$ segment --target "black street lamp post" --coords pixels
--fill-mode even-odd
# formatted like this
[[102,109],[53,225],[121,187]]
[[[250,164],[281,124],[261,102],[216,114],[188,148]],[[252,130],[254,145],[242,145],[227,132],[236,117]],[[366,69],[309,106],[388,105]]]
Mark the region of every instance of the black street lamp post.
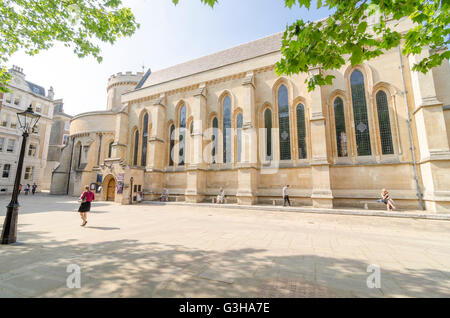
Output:
[[19,203],[18,202],[19,186],[21,179],[24,158],[27,138],[34,128],[41,116],[33,112],[31,104],[26,111],[17,114],[19,126],[23,132],[22,137],[23,137],[14,185],[11,200],[7,208],[7,213],[4,221],[2,234],[1,237],[1,244],[11,244],[16,242],[17,236],[17,227]]

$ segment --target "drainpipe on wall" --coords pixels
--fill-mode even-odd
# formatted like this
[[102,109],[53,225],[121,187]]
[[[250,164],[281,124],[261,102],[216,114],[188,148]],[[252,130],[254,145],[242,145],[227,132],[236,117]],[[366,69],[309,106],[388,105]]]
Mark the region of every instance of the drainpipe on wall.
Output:
[[409,105],[406,93],[406,88],[404,74],[404,67],[402,59],[402,54],[401,49],[399,44],[398,48],[400,61],[400,65],[403,85],[403,94],[406,106],[406,115],[409,134],[410,145],[410,149],[412,157],[412,161],[414,169],[414,177],[416,186],[417,196],[418,197],[421,210],[425,210],[422,197],[422,193],[419,182],[418,175],[417,165],[415,155],[415,150],[413,140],[412,130],[411,125],[409,109]]

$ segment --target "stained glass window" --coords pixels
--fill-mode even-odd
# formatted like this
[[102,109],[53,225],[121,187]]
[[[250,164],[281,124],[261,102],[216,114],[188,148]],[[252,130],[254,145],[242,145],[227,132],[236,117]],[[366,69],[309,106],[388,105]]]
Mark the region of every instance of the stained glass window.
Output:
[[280,160],[291,160],[290,139],[289,111],[288,98],[288,91],[285,85],[281,85],[278,91],[278,102],[279,124],[280,151]]
[[298,147],[299,159],[304,159],[307,157],[306,138],[306,134],[305,113],[305,108],[303,104],[299,104],[296,109],[297,123]]
[[231,162],[231,100],[229,96],[226,96],[223,102],[223,163]]
[[185,152],[186,122],[186,109],[185,105],[183,105],[180,110],[180,122],[179,149],[179,156],[178,165],[183,166],[185,163]]
[[242,136],[243,118],[242,113],[239,113],[236,119],[237,137],[237,143],[236,147],[237,151],[237,162],[241,162],[242,144]]
[[138,159],[139,135],[139,131],[137,130],[135,131],[134,142],[134,149],[133,164],[135,167],[138,163]]
[[347,157],[347,140],[345,120],[344,107],[343,101],[339,96],[334,101],[334,111],[335,123],[336,141],[338,157]]
[[266,109],[264,113],[264,117],[265,135],[266,149],[265,150],[266,160],[268,161],[272,160],[272,113],[270,109]]
[[386,93],[383,91],[379,91],[376,95],[377,108],[379,127],[380,133],[380,137],[382,149],[382,154],[394,154],[393,144],[391,130],[388,102]]
[[213,128],[212,143],[212,150],[211,154],[212,158],[212,163],[217,163],[217,157],[218,139],[218,119],[216,118],[214,118],[212,124]]
[[173,125],[171,125],[170,130],[169,141],[170,139],[169,146],[169,166],[173,166],[174,164],[174,159],[173,161],[174,154],[173,152],[175,140],[175,126]]
[[143,120],[142,139],[142,149],[141,166],[144,166],[145,168],[147,161],[147,157],[148,137],[148,114],[146,113]]
[[365,91],[364,76],[359,70],[355,70],[352,74],[350,79],[351,85],[352,98],[354,119],[355,130],[357,150],[358,156],[366,156],[371,155],[371,146],[369,129],[367,107]]

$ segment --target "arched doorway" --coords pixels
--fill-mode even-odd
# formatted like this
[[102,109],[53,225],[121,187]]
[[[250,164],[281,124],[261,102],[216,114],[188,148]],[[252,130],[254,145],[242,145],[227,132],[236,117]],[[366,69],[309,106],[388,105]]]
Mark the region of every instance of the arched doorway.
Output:
[[106,200],[109,201],[113,201],[115,200],[116,186],[116,182],[114,178],[110,178],[110,179],[107,183],[106,196]]

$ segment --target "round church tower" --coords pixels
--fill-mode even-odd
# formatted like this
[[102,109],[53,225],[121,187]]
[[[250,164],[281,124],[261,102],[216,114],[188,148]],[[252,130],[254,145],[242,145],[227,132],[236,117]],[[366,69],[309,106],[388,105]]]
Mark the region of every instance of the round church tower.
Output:
[[144,74],[143,72],[136,72],[138,73],[128,72],[124,73],[120,72],[111,76],[108,81],[107,92],[107,111],[118,111],[122,108],[121,101],[121,95],[130,91],[134,90],[142,78]]

